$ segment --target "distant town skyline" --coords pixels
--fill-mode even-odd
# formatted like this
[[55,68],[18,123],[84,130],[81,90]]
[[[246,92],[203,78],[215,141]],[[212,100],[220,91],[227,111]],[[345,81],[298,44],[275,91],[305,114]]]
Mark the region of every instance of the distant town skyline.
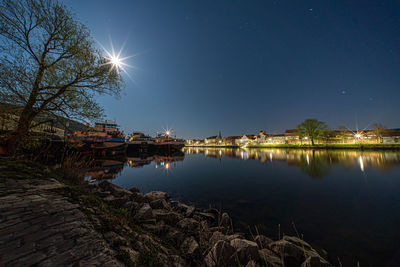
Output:
[[64,2],[91,31],[93,38],[107,49],[111,50],[110,39],[118,52],[122,47],[122,57],[133,56],[125,61],[130,65],[123,74],[126,86],[121,98],[101,97],[100,102],[104,107],[109,120],[116,120],[128,135],[132,130],[145,132],[152,135],[167,128],[173,128],[173,134],[185,138],[203,138],[220,133],[224,136],[250,134],[256,134],[261,130],[273,133],[279,133],[293,128],[307,118],[316,118],[325,122],[332,128],[344,125],[352,129],[363,129],[374,123],[380,123],[389,128],[400,128],[400,106],[398,102],[400,94],[400,3],[393,1],[375,1],[369,0],[361,2],[337,1],[197,1],[104,1],[73,0]]

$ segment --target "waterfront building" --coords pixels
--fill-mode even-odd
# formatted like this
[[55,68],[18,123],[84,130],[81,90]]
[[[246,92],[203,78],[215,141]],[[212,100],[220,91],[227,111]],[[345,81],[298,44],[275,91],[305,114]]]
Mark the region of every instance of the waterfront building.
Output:
[[[202,140],[190,139],[186,141],[186,145],[191,146],[245,146],[251,144],[311,144],[310,140],[307,136],[301,137],[297,129],[287,129],[284,134],[268,134],[261,130],[256,137],[256,135],[246,134],[242,136],[230,136],[223,139],[220,134],[217,136],[212,136]],[[330,130],[326,132],[317,139],[315,141],[316,144],[323,144],[342,143],[346,144],[363,143],[400,143],[400,129],[361,130],[355,131],[344,129],[339,130]]]
[[257,136],[256,143],[260,144],[264,143],[268,143],[267,142],[268,135],[264,132],[262,131],[261,130]]
[[382,137],[382,143],[399,143],[400,141],[400,128],[398,129],[391,129],[385,130],[382,134],[381,139]]
[[271,134],[268,139],[268,141],[272,144],[284,144],[286,143],[285,136],[284,134]]
[[[31,127],[29,131],[36,134],[47,136],[51,135],[51,136],[59,138],[64,138],[66,134],[72,133],[78,130],[86,130],[87,127],[82,123],[58,116],[55,116],[51,114],[39,114],[32,122]],[[9,132],[15,131],[18,126],[20,107],[15,107],[15,109],[5,110],[0,109],[0,135]]]
[[205,145],[210,145],[208,146],[215,145],[222,145],[222,140],[221,133],[217,136],[213,136],[209,137],[204,140]]
[[236,141],[237,140],[241,138],[241,136],[230,136],[225,138],[224,137],[223,144],[226,146],[237,146]]
[[300,143],[300,135],[297,129],[288,129],[290,130],[286,130],[284,136],[285,134],[285,143],[290,144],[296,144]]
[[240,139],[236,139],[236,145],[240,146],[244,146],[248,144],[256,141],[257,140],[257,136],[256,135],[246,134],[248,135],[243,135]]
[[204,141],[199,139],[189,139],[185,141],[185,145],[192,146],[197,146],[204,145]]

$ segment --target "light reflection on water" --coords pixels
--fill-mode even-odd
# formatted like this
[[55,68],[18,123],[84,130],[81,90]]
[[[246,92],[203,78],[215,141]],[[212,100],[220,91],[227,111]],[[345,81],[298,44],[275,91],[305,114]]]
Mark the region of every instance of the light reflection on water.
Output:
[[370,151],[348,150],[321,150],[281,149],[255,149],[227,148],[223,149],[211,148],[185,148],[185,154],[203,154],[209,157],[221,158],[222,156],[234,158],[240,158],[243,160],[257,160],[263,163],[277,161],[281,161],[285,162],[289,165],[296,165],[311,177],[322,177],[328,174],[329,170],[332,166],[337,164],[349,167],[358,165],[361,172],[364,172],[366,167],[376,168],[383,170],[388,170],[394,165],[400,164],[400,152],[396,151]]
[[294,235],[292,224],[293,222],[307,241],[328,251],[332,262],[337,265],[337,257],[340,257],[343,266],[356,266],[358,260],[361,266],[383,266],[400,262],[400,174],[400,152],[392,151],[319,150],[257,149],[233,149],[185,148],[184,153],[167,156],[153,155],[134,155],[122,160],[118,168],[113,169],[112,182],[127,188],[134,186],[145,192],[156,190],[166,191],[174,198],[203,207],[213,206],[229,212],[233,219],[238,230],[248,231],[248,225],[253,226],[257,225],[258,230],[272,237],[277,237],[278,225],[281,225],[281,232]]

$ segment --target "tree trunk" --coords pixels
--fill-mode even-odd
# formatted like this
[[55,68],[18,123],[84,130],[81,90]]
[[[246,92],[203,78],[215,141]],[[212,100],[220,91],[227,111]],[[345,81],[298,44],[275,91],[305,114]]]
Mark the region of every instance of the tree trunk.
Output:
[[[39,92],[39,85],[41,82],[44,72],[44,65],[40,64],[32,90],[30,94],[27,102],[21,114],[18,122],[18,126],[13,136],[5,141],[5,145],[6,153],[11,154],[15,154],[15,153],[22,138],[28,131],[31,123],[33,119],[38,113],[34,110],[34,106],[37,101],[37,97]],[[43,54],[41,59],[43,63],[45,54]]]
[[314,139],[315,138],[311,137],[312,146],[314,146]]
[[18,122],[18,126],[16,130],[12,136],[5,141],[5,147],[6,153],[11,154],[15,154],[16,151],[18,147],[23,136],[27,134],[30,125],[34,116],[33,115],[32,108],[29,108],[26,106],[21,114],[21,115]]

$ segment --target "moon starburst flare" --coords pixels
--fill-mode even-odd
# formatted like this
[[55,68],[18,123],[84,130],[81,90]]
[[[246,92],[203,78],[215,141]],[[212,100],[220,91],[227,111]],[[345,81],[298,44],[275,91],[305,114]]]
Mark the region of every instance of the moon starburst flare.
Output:
[[99,43],[106,55],[103,57],[106,59],[106,63],[102,64],[105,65],[109,65],[111,66],[110,71],[117,70],[117,71],[121,71],[121,70],[131,78],[129,74],[126,69],[127,68],[132,68],[134,67],[130,65],[125,62],[127,59],[134,57],[134,55],[123,57],[121,55],[126,42],[124,42],[121,48],[117,53],[115,50],[112,42],[110,38],[110,41],[111,51],[107,50],[101,43]]
[[122,70],[125,73],[129,75],[126,70],[126,67],[132,68],[130,67],[133,67],[123,61],[125,61],[127,59],[131,57],[132,56],[124,57],[120,57],[121,51],[117,54],[116,55],[114,51],[110,52],[106,50],[105,51],[107,55],[105,58],[108,61],[103,65],[111,65],[111,67],[110,71],[114,70],[115,69],[118,71]]

